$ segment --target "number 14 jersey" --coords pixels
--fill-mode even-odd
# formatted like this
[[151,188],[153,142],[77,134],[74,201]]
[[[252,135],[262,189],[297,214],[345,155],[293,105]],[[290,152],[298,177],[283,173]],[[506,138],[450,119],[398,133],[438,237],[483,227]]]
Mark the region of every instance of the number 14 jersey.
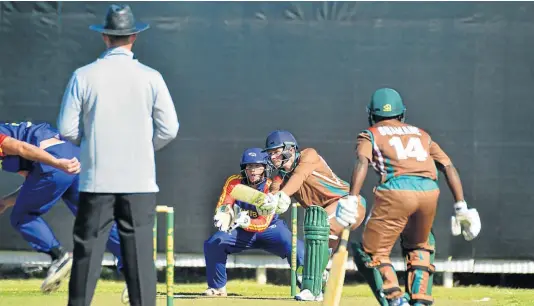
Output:
[[395,177],[404,176],[417,176],[437,180],[437,170],[435,161],[445,166],[452,164],[450,159],[437,143],[433,142],[429,134],[417,127],[393,119],[391,120],[383,120],[360,133],[357,139],[357,154],[366,157],[370,162],[375,170],[381,177],[381,183],[384,183]]

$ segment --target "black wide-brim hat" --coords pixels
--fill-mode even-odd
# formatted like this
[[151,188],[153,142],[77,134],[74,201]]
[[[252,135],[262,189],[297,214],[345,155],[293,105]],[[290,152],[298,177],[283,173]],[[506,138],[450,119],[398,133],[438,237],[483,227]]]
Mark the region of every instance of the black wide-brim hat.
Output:
[[131,8],[127,5],[118,5],[114,4],[109,7],[105,20],[104,25],[91,25],[89,29],[108,35],[121,36],[126,36],[135,34],[143,31],[149,28],[149,25],[141,22],[136,22],[133,14]]

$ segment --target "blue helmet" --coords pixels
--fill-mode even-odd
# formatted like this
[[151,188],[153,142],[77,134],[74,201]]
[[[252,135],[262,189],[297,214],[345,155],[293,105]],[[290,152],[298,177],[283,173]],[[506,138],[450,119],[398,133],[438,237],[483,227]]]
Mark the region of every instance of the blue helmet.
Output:
[[249,148],[244,151],[241,160],[240,165],[242,170],[245,169],[246,165],[249,164],[262,164],[266,166],[267,168],[267,160],[268,156],[267,154],[263,152],[261,148]]
[[268,136],[266,140],[264,151],[280,148],[282,147],[287,148],[293,145],[298,150],[298,145],[296,140],[294,136],[288,131],[282,130],[278,130],[271,132]]

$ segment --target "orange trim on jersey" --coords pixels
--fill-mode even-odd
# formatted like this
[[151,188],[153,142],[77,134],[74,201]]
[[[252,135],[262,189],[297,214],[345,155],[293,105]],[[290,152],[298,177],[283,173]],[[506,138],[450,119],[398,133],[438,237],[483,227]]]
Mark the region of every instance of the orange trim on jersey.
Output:
[[235,175],[231,175],[226,181],[222,190],[222,192],[217,203],[216,207],[216,211],[220,206],[225,205],[231,205],[231,206],[235,203],[235,199],[233,199],[230,195],[231,192],[234,186],[240,183],[242,179],[242,177],[239,173]]
[[262,222],[257,224],[253,224],[251,220],[251,224],[244,230],[251,232],[262,232],[266,230],[270,225],[274,216],[274,213],[266,217],[264,216],[260,216],[254,220],[261,220]]
[[5,155],[2,149],[2,144],[6,138],[10,137],[4,134],[0,134],[0,157],[4,157]]

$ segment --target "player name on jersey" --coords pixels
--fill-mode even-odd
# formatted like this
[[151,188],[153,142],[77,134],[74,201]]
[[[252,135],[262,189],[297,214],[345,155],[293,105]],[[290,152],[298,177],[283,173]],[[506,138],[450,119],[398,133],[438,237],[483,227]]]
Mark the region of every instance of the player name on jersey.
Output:
[[377,128],[379,133],[383,136],[400,135],[416,135],[421,136],[421,134],[418,128],[413,126],[402,126],[398,127],[388,126],[381,126]]

